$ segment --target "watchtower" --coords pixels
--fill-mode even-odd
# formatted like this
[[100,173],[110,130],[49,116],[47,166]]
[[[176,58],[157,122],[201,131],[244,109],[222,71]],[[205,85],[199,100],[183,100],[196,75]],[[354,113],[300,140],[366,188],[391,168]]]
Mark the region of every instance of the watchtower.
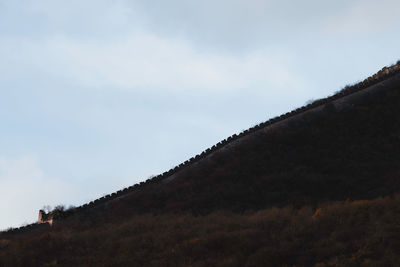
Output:
[[51,213],[47,213],[43,210],[39,210],[38,220],[38,224],[47,223],[51,225],[53,224],[53,215]]

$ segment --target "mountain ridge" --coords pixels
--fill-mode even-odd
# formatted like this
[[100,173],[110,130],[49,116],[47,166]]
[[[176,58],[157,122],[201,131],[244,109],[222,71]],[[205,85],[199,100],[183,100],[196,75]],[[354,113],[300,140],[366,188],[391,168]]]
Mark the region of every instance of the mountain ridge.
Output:
[[[350,101],[354,101],[359,97],[387,87],[384,83],[390,83],[393,79],[397,81],[400,80],[400,61],[394,65],[382,68],[379,72],[352,86],[348,86],[338,93],[329,97],[315,101],[310,104],[266,121],[244,131],[238,134],[235,134],[219,142],[215,145],[208,149],[173,168],[144,182],[131,186],[95,200],[73,209],[64,212],[58,219],[97,207],[122,198],[128,197],[131,193],[136,192],[146,185],[160,182],[164,184],[171,182],[172,180],[189,166],[197,164],[202,161],[213,156],[214,152],[219,152],[227,149],[231,149],[237,144],[244,141],[255,133],[273,131],[286,126],[291,123],[295,123],[296,118],[303,116],[311,116],[315,113],[331,109],[344,109],[348,107]],[[23,231],[34,226],[28,226],[8,231],[13,232]]]
[[[321,109],[328,103],[337,101],[339,105],[334,108],[344,108],[345,103],[341,103],[345,98],[362,91],[367,92],[369,87],[375,87],[371,89],[373,90],[377,89],[378,84],[400,73],[400,61],[389,67],[383,67],[381,70],[360,82],[354,85],[346,87],[338,93],[328,97],[314,101],[313,103],[307,105],[296,109],[264,122],[245,130],[238,134],[234,134],[182,163],[161,174],[151,178],[145,181],[115,192],[97,200],[105,201],[114,199],[120,197],[129,192],[125,192],[128,190],[132,190],[135,186],[160,181],[167,182],[174,179],[174,177],[177,173],[190,164],[194,164],[201,160],[211,156],[216,151],[233,145],[241,139],[257,131],[266,129],[269,130],[273,127],[278,127],[279,123],[283,123],[287,120],[314,110],[315,109]],[[89,205],[95,205],[96,200],[89,202]],[[84,204],[81,208],[87,208]]]

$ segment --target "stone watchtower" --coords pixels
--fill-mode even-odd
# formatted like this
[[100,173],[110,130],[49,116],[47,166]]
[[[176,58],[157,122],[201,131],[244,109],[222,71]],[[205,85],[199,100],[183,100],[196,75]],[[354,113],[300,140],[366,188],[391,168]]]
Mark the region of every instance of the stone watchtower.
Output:
[[47,213],[43,210],[39,210],[38,220],[38,224],[47,223],[50,225],[54,224],[53,223],[53,215],[51,213]]

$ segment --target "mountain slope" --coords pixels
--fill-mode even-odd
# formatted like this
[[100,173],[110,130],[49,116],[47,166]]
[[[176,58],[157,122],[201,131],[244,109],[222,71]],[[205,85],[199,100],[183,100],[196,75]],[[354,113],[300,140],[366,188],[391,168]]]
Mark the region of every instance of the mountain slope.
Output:
[[[106,220],[138,213],[191,212],[195,214],[205,214],[218,210],[228,210],[236,212],[261,209],[277,206],[292,205],[299,207],[306,205],[316,205],[323,202],[350,199],[370,199],[399,192],[400,156],[400,109],[400,74],[390,72],[385,68],[381,72],[387,76],[375,78],[371,85],[364,88],[359,84],[345,90],[334,96],[311,105],[300,112],[292,112],[273,122],[252,129],[218,146],[196,159],[145,183],[93,203],[87,207],[77,208],[75,214],[97,213]],[[393,67],[397,72],[399,64]]]
[[228,151],[217,151],[210,158],[188,168],[175,175],[174,179],[167,183],[150,184],[138,191],[109,205],[136,212],[189,210],[202,213],[220,209],[239,211],[247,209],[257,209],[280,205],[292,204],[296,205],[313,204],[323,201],[353,199],[368,199],[391,194],[399,190],[400,158],[400,112],[400,83],[396,83],[391,90],[387,90],[356,100],[340,111],[335,110],[335,106],[327,106],[320,112],[297,118],[283,127],[255,134]]

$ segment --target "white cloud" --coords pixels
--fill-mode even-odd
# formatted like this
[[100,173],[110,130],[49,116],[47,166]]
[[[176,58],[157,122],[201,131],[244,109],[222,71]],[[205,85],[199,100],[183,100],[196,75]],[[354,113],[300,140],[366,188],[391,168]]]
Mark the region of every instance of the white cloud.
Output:
[[85,37],[103,37],[118,34],[122,31],[133,28],[140,24],[128,25],[132,17],[138,20],[141,16],[132,9],[126,7],[123,0],[87,0],[83,1],[73,0],[68,1],[38,0],[10,1],[6,1],[0,0],[0,34],[5,33],[12,35],[16,35],[31,36],[35,38],[40,38],[49,34],[62,33]]
[[338,34],[374,34],[388,31],[400,23],[400,19],[398,15],[398,11],[400,8],[400,2],[396,0],[357,0],[346,9],[342,10],[338,15],[330,17],[326,22],[324,26],[328,32]]
[[87,87],[116,88],[128,90],[157,91],[171,91],[175,92],[192,91],[225,92],[267,89],[298,88],[301,81],[290,69],[290,57],[277,49],[272,48],[254,51],[241,55],[197,51],[187,42],[183,40],[170,38],[163,38],[147,33],[135,33],[126,38],[105,42],[85,40],[76,40],[65,37],[55,37],[45,41],[23,40],[4,40],[0,46],[0,55],[3,51],[3,69],[18,62],[22,65],[29,65],[34,71],[38,70],[54,77],[59,77],[74,81],[80,85]]
[[59,179],[54,179],[47,177],[40,168],[37,161],[31,157],[22,157],[18,159],[7,159],[0,156],[0,215],[1,213],[0,230],[10,227],[17,227],[25,223],[31,223],[37,220],[38,210],[45,205],[55,205],[69,203],[74,199],[76,192],[72,186],[66,182]]

